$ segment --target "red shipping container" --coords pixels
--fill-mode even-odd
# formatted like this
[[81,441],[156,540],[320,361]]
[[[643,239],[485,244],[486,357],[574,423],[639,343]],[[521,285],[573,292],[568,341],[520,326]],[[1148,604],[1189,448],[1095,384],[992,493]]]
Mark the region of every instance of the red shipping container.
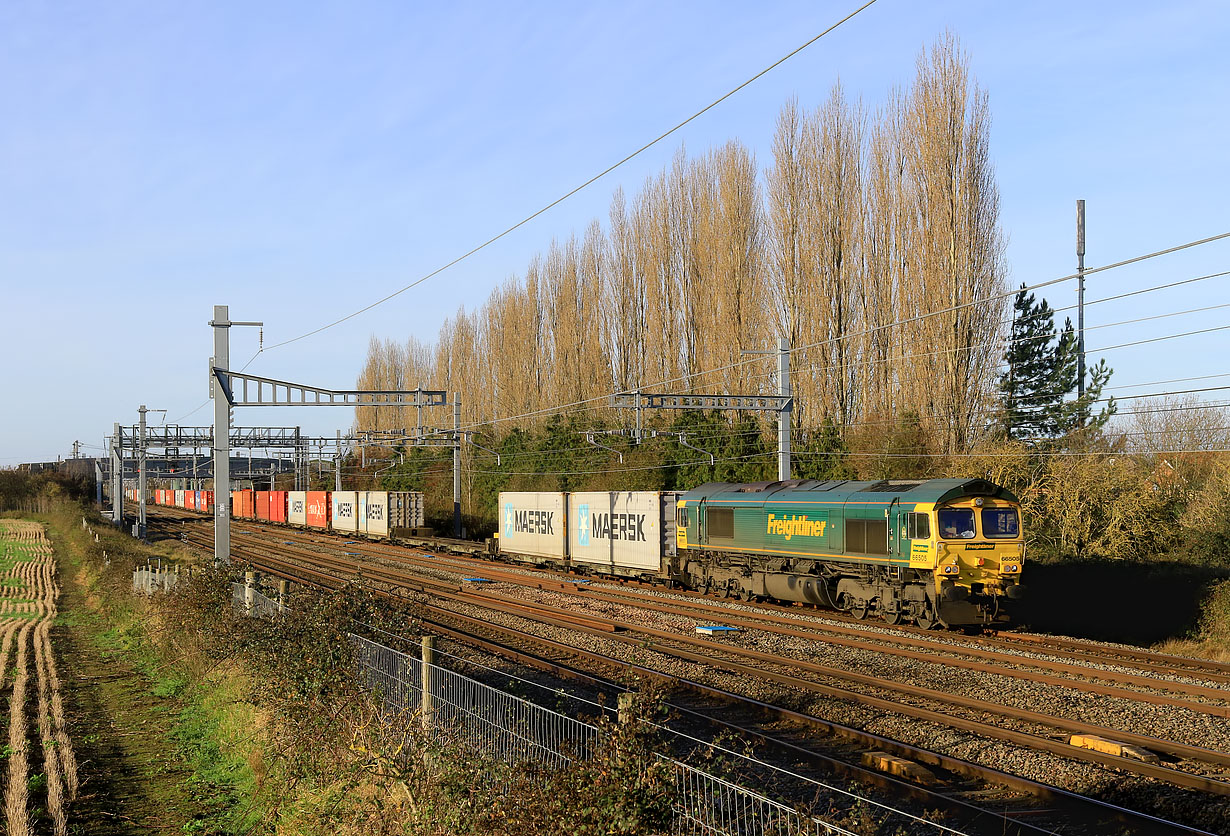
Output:
[[269,521],[270,491],[255,491],[255,502],[256,518],[265,521]]
[[275,522],[287,522],[287,513],[288,491],[269,491],[269,520]]
[[190,490],[185,490],[185,508],[191,510],[195,510],[195,493]]
[[306,496],[306,525],[310,527],[325,528],[329,527],[331,512],[331,503],[328,491],[307,491]]

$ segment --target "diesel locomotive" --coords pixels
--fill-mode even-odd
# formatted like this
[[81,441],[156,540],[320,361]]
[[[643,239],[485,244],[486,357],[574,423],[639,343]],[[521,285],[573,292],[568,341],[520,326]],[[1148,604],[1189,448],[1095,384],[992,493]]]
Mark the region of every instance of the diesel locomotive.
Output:
[[1008,490],[982,479],[936,479],[863,482],[802,480],[751,484],[706,484],[683,495],[677,502],[675,577],[690,587],[722,591],[741,596],[810,603],[848,612],[860,618],[874,616],[893,624],[908,621],[923,627],[984,625],[1008,620],[1004,600],[1022,597],[1020,581],[1025,555],[1019,501]]

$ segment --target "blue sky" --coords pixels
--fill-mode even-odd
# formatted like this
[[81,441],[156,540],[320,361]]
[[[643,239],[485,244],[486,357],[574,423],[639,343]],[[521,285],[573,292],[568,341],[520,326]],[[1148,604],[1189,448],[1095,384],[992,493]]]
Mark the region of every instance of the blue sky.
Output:
[[[0,288],[4,302],[0,465],[67,455],[75,438],[97,446],[114,421],[132,423],[142,402],[186,423],[209,424],[209,408],[187,415],[205,399],[212,305],[229,303],[233,319],[264,320],[267,345],[299,335],[407,284],[562,194],[816,34],[857,6],[855,2],[570,4],[566,3],[41,3],[6,0],[0,4]],[[533,253],[603,217],[615,187],[634,193],[683,144],[693,152],[738,137],[768,166],[774,119],[787,97],[814,108],[837,80],[873,110],[893,85],[908,85],[919,50],[949,28],[960,37],[992,105],[992,140],[1012,282],[1035,282],[1073,272],[1074,199],[1087,199],[1089,267],[1230,230],[1227,127],[1230,122],[1230,7],[1218,2],[1025,4],[881,0],[870,9],[652,150],[463,264],[355,320],[257,359],[253,373],[339,388],[352,386],[370,336],[431,339],[449,313],[480,304],[494,285],[521,271]],[[1117,385],[1229,372],[1230,331],[1108,352]],[[1089,299],[1230,268],[1230,240],[1089,279]],[[1230,285],[1221,279],[1089,308],[1089,326],[1230,301]],[[1090,332],[1090,348],[1224,324],[1222,310]],[[299,424],[315,434],[350,425],[348,411],[240,411],[242,424]],[[244,362],[256,349],[256,333],[236,332],[231,357]],[[1069,285],[1047,293],[1056,307],[1073,302]]]

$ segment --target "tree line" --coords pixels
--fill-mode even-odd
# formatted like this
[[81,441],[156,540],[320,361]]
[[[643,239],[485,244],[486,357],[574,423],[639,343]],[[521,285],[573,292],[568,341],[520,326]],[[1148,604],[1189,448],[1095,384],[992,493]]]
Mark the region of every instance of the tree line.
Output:
[[[796,477],[865,479],[984,475],[1022,496],[1034,556],[1141,557],[1176,550],[1218,562],[1230,552],[1230,462],[1225,410],[1188,402],[1140,404],[1116,432],[1107,423],[1118,407],[1102,395],[1112,371],[1101,360],[1090,367],[1079,397],[1078,340],[1070,321],[1059,328],[1047,300],[1008,291],[998,191],[990,155],[990,110],[956,37],[948,33],[918,55],[915,79],[872,112],[837,84],[815,110],[788,101],[779,114],[769,163],[765,167],[737,140],[693,156],[682,150],[632,196],[616,190],[605,223],[593,219],[582,236],[554,242],[474,310],[461,309],[443,324],[435,342],[372,339],[357,383],[363,388],[430,388],[462,393],[462,424],[480,433],[463,447],[463,510],[472,535],[492,530],[499,490],[685,490],[708,481],[758,481],[776,479],[774,416],[646,412],[645,427],[659,433],[638,443],[625,433],[633,418],[607,406],[610,393],[635,390],[686,393],[774,394],[776,357],[745,355],[789,341]],[[445,450],[393,444],[378,465],[384,487],[422,490],[442,526],[451,516],[451,462]],[[361,407],[355,416],[359,430],[402,430],[419,424],[414,409]],[[425,414],[425,425],[451,427],[451,416]]]
[[[595,219],[581,236],[554,242],[474,310],[461,309],[442,325],[435,343],[372,339],[358,385],[381,388],[425,386],[463,393],[463,423],[526,428],[541,424],[543,406],[576,404],[592,416],[611,417],[604,400],[611,392],[641,390],[756,394],[776,391],[773,358],[749,361],[744,351],[770,348],[784,335],[794,349],[791,372],[799,429],[816,430],[829,421],[844,427],[914,413],[945,450],[960,450],[981,431],[1002,350],[1005,276],[998,193],[989,153],[990,116],[986,92],[975,83],[956,37],[948,34],[920,54],[912,87],[892,92],[884,106],[871,113],[838,84],[814,111],[787,102],[778,119],[771,160],[765,170],[738,140],[690,157],[683,149],[633,196],[615,192],[605,224]],[[357,415],[359,429],[392,429],[415,425],[418,416],[387,408],[363,408]]]

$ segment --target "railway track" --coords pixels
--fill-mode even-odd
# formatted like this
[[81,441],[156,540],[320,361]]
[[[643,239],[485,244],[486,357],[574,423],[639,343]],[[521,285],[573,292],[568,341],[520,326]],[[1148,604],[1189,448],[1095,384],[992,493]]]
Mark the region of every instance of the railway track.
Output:
[[[1031,712],[1024,712],[919,686],[909,686],[801,660],[687,636],[635,622],[578,613],[554,604],[478,589],[439,577],[469,572],[528,591],[573,597],[579,602],[603,601],[648,612],[682,614],[802,639],[887,650],[881,641],[855,638],[856,628],[840,624],[820,626],[794,608],[771,606],[740,609],[693,595],[647,599],[630,584],[601,583],[455,556],[410,555],[394,546],[343,540],[339,555],[322,554],[318,549],[339,547],[338,540],[282,528],[268,528],[264,534],[237,531],[241,552],[268,573],[327,588],[357,574],[390,590],[412,591],[436,600],[427,607],[441,625],[458,633],[457,620],[466,621],[464,630],[495,629],[481,618],[481,612],[499,612],[534,625],[574,631],[748,678],[767,680],[787,688],[860,704],[1037,750],[1086,761],[1213,794],[1230,795],[1223,773],[1230,760],[1225,753]],[[1170,682],[1162,688],[1206,700],[1201,702],[1063,678],[1063,685],[1093,686],[1108,695],[1226,716],[1216,666],[1193,666],[1209,684]],[[1149,764],[1077,749],[1054,739],[1053,731],[1104,734],[1157,751],[1176,761],[1175,765]],[[1028,658],[987,647],[982,639],[959,651],[981,661],[944,659],[971,670],[991,670],[994,664],[1036,665],[1079,674],[1073,662]],[[934,660],[935,652],[953,652],[952,644],[920,631],[905,630],[910,647],[892,649],[898,655]],[[986,768],[909,747],[910,755],[954,775],[973,776]],[[870,745],[865,732],[819,721],[828,730]],[[1138,674],[1109,671],[1101,679],[1145,687]],[[1052,733],[989,725],[984,715],[997,716],[1011,726],[1034,725]],[[1068,660],[1097,655],[1082,647],[1058,648]],[[1148,673],[1162,663],[1156,658],[1141,658],[1137,670]],[[1016,779],[1019,791],[1044,794],[1037,784]],[[990,647],[1009,648],[1012,640],[991,637]],[[1001,772],[987,780],[1011,787]],[[522,628],[515,641],[526,644],[531,633]],[[395,567],[370,563],[371,558],[394,562]],[[203,548],[211,546],[207,538],[192,534]],[[968,710],[964,715],[953,713],[953,705]]]
[[[908,659],[924,659],[957,668],[992,673],[1029,681],[1076,688],[1084,692],[1175,707],[1230,718],[1230,665],[1142,652],[1121,657],[1103,647],[1100,653],[1081,650],[1055,651],[1045,637],[1029,637],[1036,642],[978,638],[844,620],[834,624],[829,611],[817,616],[794,608],[760,604],[754,606],[726,604],[692,592],[671,590],[671,602],[667,608],[625,590],[645,587],[627,582],[605,581],[584,586],[588,599],[599,598],[651,610],[687,613],[717,623],[823,641],[828,644],[871,650]],[[413,556],[397,546],[347,540],[353,553],[426,569],[454,567],[456,571],[478,574],[503,582],[526,586],[526,578],[544,570],[506,569],[490,561],[435,555]],[[300,544],[312,543],[314,535],[282,529],[269,529]],[[1179,699],[1128,688],[1155,689],[1198,698],[1194,700]],[[575,579],[573,575],[550,573],[554,576]],[[1174,660],[1168,667],[1157,660]]]

